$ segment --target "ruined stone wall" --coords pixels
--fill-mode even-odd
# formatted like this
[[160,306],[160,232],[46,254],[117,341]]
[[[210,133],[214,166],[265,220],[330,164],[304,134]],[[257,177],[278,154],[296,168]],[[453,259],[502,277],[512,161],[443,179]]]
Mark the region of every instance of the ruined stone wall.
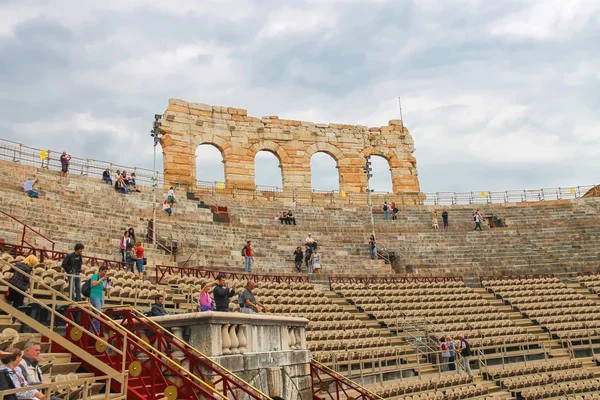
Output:
[[200,144],[211,144],[219,149],[223,157],[225,177],[225,184],[228,188],[255,189],[254,157],[261,150],[270,151],[278,157],[281,166],[283,190],[311,190],[311,156],[318,152],[325,152],[335,159],[339,174],[340,191],[347,193],[358,193],[365,192],[367,185],[364,171],[365,155],[375,155],[384,157],[390,165],[394,193],[418,193],[420,189],[417,173],[413,138],[399,120],[390,120],[388,126],[373,128],[362,126],[335,124],[326,124],[280,119],[276,116],[267,116],[260,118],[248,116],[247,110],[189,102],[171,98],[162,120],[162,144],[164,156],[165,185],[172,185],[179,182],[185,187],[194,187],[196,182],[196,168],[195,151]]

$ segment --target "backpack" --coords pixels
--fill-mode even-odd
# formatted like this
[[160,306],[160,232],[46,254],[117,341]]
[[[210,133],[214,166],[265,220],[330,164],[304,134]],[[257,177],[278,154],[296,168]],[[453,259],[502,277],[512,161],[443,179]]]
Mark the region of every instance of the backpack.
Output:
[[242,250],[241,251],[241,255],[245,257],[246,255],[247,246],[244,246]]
[[476,217],[475,214],[473,217],[473,221],[476,221]]
[[129,254],[131,261],[136,261],[138,260],[137,255],[136,249],[134,248],[132,248],[129,253]]
[[472,355],[469,342],[465,339],[463,339],[463,341],[465,344],[465,349],[463,350],[461,350],[461,356],[466,357],[468,357]]
[[91,278],[87,280],[86,280],[82,286],[81,290],[81,294],[84,296],[89,298],[91,294]]
[[383,211],[387,211],[388,210],[388,206],[386,205],[383,206]]
[[71,261],[71,254],[68,254],[63,260],[61,264],[62,267],[67,274],[71,274],[73,270],[72,264]]

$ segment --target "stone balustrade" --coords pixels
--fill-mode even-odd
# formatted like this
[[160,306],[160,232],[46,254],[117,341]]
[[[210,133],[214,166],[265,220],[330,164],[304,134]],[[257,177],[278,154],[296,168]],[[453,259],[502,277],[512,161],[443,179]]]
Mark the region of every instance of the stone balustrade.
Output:
[[174,334],[181,338],[184,327],[191,327],[190,344],[206,355],[213,357],[251,353],[260,353],[278,351],[307,350],[305,329],[308,323],[308,319],[286,317],[269,314],[253,314],[210,312],[200,312],[157,317],[152,319],[166,328],[170,328]]
[[[173,334],[181,338],[184,328],[189,327],[191,331],[189,343],[204,354],[270,396],[307,400],[311,399],[310,352],[307,348],[305,330],[309,321],[304,318],[283,317],[271,314],[251,314],[216,312],[197,312],[191,313],[153,317],[154,321],[171,330]],[[177,359],[177,353],[172,355]],[[210,371],[205,371],[209,377]]]

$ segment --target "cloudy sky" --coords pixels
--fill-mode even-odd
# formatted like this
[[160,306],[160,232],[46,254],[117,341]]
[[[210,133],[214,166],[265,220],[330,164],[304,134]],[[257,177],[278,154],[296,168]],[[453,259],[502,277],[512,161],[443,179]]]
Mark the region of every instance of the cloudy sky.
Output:
[[[402,98],[404,121],[414,138],[422,191],[502,190],[599,183],[600,163],[600,0],[491,1],[415,0],[297,0],[291,1],[165,0],[0,0],[0,118],[3,130],[0,136],[36,147],[68,151],[74,155],[147,167],[152,166],[152,147],[149,132],[153,114],[163,112],[170,97],[247,109],[250,116],[278,115],[282,118],[379,126],[399,117],[397,96]],[[268,157],[257,157],[258,184],[280,185],[276,161]],[[336,186],[336,170],[325,156],[313,159],[313,169],[318,169],[317,188]],[[202,149],[201,180],[222,180],[222,165],[209,149]],[[389,188],[389,172],[384,164],[375,164],[375,189]]]

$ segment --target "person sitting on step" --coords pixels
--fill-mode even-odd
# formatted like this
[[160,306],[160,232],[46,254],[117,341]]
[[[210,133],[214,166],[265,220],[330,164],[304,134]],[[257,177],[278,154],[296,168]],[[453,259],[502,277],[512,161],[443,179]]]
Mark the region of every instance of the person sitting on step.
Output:
[[30,178],[25,181],[25,182],[23,186],[24,190],[30,198],[39,198],[39,193],[38,191],[34,189],[34,187],[38,182],[38,180],[34,178]]

